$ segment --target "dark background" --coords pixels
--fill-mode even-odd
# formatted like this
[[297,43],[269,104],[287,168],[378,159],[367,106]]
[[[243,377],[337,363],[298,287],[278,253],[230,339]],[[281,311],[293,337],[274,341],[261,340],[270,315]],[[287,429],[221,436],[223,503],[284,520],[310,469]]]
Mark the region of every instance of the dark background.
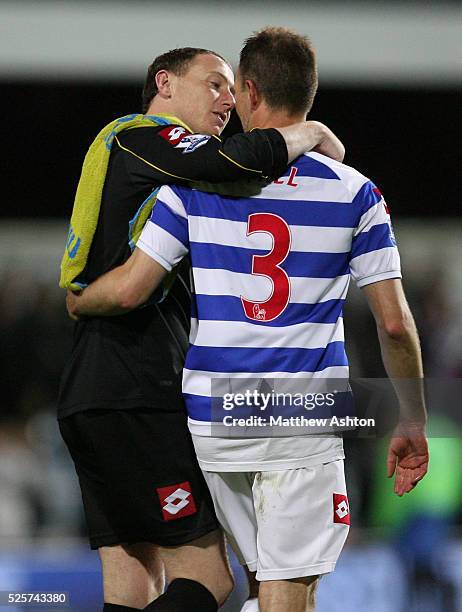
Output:
[[[77,479],[56,425],[56,397],[62,366],[69,357],[73,324],[66,316],[63,291],[57,287],[58,268],[83,157],[98,131],[116,117],[139,111],[144,65],[157,53],[183,43],[217,48],[236,60],[238,50],[227,54],[221,46],[231,39],[240,41],[252,31],[246,17],[257,6],[262,25],[289,22],[318,36],[320,61],[329,50],[343,62],[320,70],[320,87],[311,116],[328,124],[346,144],[346,161],[376,182],[389,203],[402,256],[406,292],[420,332],[427,378],[435,377],[441,386],[462,379],[462,300],[460,196],[462,80],[460,11],[446,9],[461,6],[461,0],[356,0],[348,4],[330,0],[234,1],[226,6],[211,0],[178,3],[162,0],[40,0],[0,0],[1,41],[0,72],[2,203],[0,217],[0,589],[23,591],[69,591],[74,612],[101,610],[101,576],[96,552],[88,552]],[[441,401],[429,393],[431,472],[410,496],[399,499],[392,494],[392,481],[385,478],[385,440],[346,439],[347,475],[353,530],[335,573],[320,582],[318,612],[376,612],[462,612],[462,473],[462,439],[460,402]],[[352,378],[384,376],[374,321],[359,290],[352,289],[344,316]],[[115,18],[119,12],[134,14],[153,31],[144,29],[145,52],[133,45],[139,26]],[[111,49],[120,38],[126,57],[139,57],[141,72],[114,61]],[[334,9],[353,17],[340,24]],[[453,408],[457,416],[443,422],[447,408]],[[67,22],[53,17],[68,7]],[[311,27],[311,8],[321,9]],[[238,589],[244,590],[242,575],[237,575]],[[335,41],[331,31],[348,35]],[[159,43],[160,22],[166,43]],[[228,612],[241,608],[229,601]],[[364,37],[359,57],[354,50]],[[384,56],[377,57],[376,39]],[[227,132],[238,128],[234,119]],[[72,17],[84,26],[74,28]]]
[[[460,189],[458,182],[462,166],[460,147],[462,139],[462,89],[424,88],[419,89],[354,87],[342,88],[329,87],[321,85],[310,117],[329,125],[343,141],[347,150],[345,163],[353,166],[376,182],[385,196],[394,216],[449,216],[459,214]],[[140,111],[141,83],[128,84],[102,84],[75,82],[4,82],[0,83],[0,99],[3,103],[2,122],[3,205],[0,209],[1,217],[70,217],[74,193],[85,153],[96,134],[103,126],[116,117]],[[239,129],[239,121],[234,117],[226,133]]]

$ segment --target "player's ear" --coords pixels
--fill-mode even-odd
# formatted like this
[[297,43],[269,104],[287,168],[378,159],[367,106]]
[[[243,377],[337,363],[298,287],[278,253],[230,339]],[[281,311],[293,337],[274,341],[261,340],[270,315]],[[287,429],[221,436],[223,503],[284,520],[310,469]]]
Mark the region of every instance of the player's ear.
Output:
[[261,103],[262,99],[257,87],[254,81],[247,79],[245,83],[249,93],[250,107],[251,111],[255,111]]
[[159,95],[164,98],[171,98],[172,94],[171,89],[171,74],[166,70],[159,70],[155,76],[155,80],[158,92]]

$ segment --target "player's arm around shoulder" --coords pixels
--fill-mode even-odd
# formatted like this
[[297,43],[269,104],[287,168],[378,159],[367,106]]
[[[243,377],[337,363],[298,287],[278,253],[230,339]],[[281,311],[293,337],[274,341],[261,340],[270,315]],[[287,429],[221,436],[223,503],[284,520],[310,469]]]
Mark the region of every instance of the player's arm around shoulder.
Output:
[[190,182],[229,183],[236,181],[261,181],[268,182],[269,177],[276,178],[283,174],[288,163],[306,151],[315,150],[342,162],[345,152],[343,145],[327,126],[315,121],[306,121],[282,128],[255,129],[250,132],[235,134],[223,140],[219,137],[203,134],[193,134],[184,127],[173,124],[153,131],[149,128],[130,130],[117,137],[115,142],[125,155],[126,166],[135,181],[143,181],[150,184],[153,180],[165,184],[186,184]]
[[316,121],[307,121],[282,128],[278,128],[278,130],[284,138],[288,152],[288,159],[289,163],[303,153],[311,150],[320,153],[337,161],[342,162],[345,155],[345,148],[343,144],[333,132],[325,125]]
[[116,315],[125,313],[143,304],[157,287],[167,273],[166,269],[140,249],[136,248],[130,258],[122,265],[103,275],[79,293],[73,293],[68,290],[66,301],[68,313],[72,318],[77,319],[83,316]]
[[400,496],[411,491],[425,475],[428,469],[429,456],[428,445],[425,431],[426,421],[426,414],[423,383],[423,369],[418,332],[401,283],[400,279],[389,279],[367,285],[363,289],[375,319],[384,365],[388,375],[391,379],[399,400],[400,408],[400,420],[392,435],[389,446],[387,460],[387,474],[390,478],[395,473],[395,493]]

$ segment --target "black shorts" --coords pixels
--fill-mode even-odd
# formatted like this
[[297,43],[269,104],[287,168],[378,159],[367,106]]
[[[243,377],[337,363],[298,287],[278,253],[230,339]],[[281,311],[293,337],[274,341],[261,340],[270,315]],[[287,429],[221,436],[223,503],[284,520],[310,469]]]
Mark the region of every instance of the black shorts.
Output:
[[163,546],[181,545],[208,533],[218,527],[212,501],[198,464],[184,414],[158,413],[145,409],[125,410],[91,410],[74,414],[59,421],[61,433],[74,461],[81,489],[91,548],[125,543],[150,542]]

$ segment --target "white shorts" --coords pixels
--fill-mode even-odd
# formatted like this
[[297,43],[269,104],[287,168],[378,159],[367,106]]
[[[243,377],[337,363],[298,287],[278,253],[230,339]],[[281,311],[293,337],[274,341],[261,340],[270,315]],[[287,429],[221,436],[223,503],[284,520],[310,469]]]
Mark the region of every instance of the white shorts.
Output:
[[257,571],[256,577],[259,581],[295,578],[324,574],[333,571],[349,531],[349,511],[342,459],[317,466],[277,471],[251,472],[203,472],[213,499],[217,516],[240,562],[247,565],[250,571]]

